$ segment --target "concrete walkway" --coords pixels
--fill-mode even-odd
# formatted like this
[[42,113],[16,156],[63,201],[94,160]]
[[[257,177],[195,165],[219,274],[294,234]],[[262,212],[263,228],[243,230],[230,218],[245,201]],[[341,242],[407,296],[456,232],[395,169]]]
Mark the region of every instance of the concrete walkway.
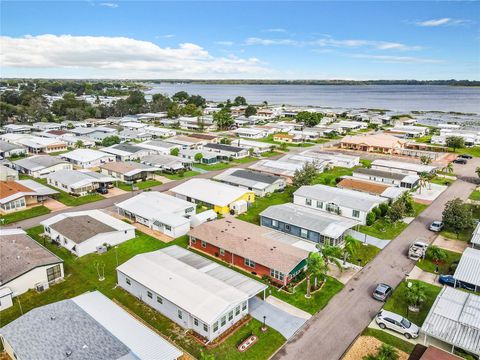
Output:
[[433,244],[447,250],[459,253],[463,253],[466,248],[470,246],[469,245],[466,241],[456,240],[446,238],[441,235],[438,235],[436,239],[434,240]]
[[267,297],[265,301],[270,304],[292,315],[300,318],[309,319],[312,315],[290,304],[285,302],[274,296],[269,296]]
[[249,300],[249,312],[252,317],[263,323],[265,317],[266,325],[273,328],[282,334],[286,339],[290,339],[302,326],[308,319],[294,316],[280,308],[276,306],[264,301],[257,297],[254,297]]
[[372,245],[380,249],[384,248],[389,244],[390,240],[385,240],[374,237],[360,232],[352,229],[348,229],[346,233],[356,239],[362,242],[362,243],[366,243],[370,245]]
[[52,198],[48,198],[47,200],[43,202],[43,205],[53,212],[63,210],[69,208],[66,205]]
[[438,274],[427,272],[423,270],[416,266],[410,271],[408,278],[414,280],[419,280],[429,284],[441,287],[442,286],[438,281]]

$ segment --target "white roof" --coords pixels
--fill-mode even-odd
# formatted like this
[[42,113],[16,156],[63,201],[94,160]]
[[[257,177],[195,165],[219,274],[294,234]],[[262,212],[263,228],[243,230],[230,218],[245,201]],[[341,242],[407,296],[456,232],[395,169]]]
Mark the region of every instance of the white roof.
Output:
[[182,216],[174,213],[183,212],[189,208],[195,208],[196,205],[187,201],[159,192],[153,191],[141,193],[133,197],[115,205],[120,208],[146,219],[153,221],[157,220],[167,225],[174,226],[179,226],[187,223],[190,221]]
[[473,233],[471,241],[472,244],[480,244],[480,223],[478,223]]
[[137,255],[118,267],[117,270],[173,303],[207,324],[211,324],[227,311],[233,307],[249,299],[250,295],[204,272],[210,267],[221,264],[208,264],[204,269],[198,269],[180,260],[168,253],[172,250],[183,251],[186,255],[190,252],[175,245],[169,248]]
[[401,169],[411,171],[416,171],[417,173],[426,172],[430,172],[437,168],[436,167],[427,165],[399,161],[387,160],[377,159],[372,162],[372,166],[377,166],[390,168],[395,169]]
[[72,298],[73,301],[132,351],[139,360],[149,360],[153,359],[166,360],[173,360],[182,356],[183,352],[171,344],[149,328],[106,297],[98,291],[95,291]]
[[454,277],[456,279],[476,286],[480,286],[480,250],[475,249],[471,248],[466,248],[462,255],[455,272]]
[[235,146],[237,146],[247,148],[252,148],[267,149],[271,148],[273,144],[268,143],[259,141],[248,140],[242,139],[234,139],[231,144]]
[[265,133],[266,131],[265,129],[251,128],[239,128],[233,131],[234,132],[238,134],[242,133],[249,134],[257,135],[258,134]]
[[67,218],[71,218],[81,216],[89,216],[105,224],[118,231],[122,231],[135,229],[136,228],[132,225],[123,221],[113,217],[99,210],[90,210],[71,212],[64,213],[56,215],[45,220],[39,223],[44,226],[49,226]]
[[65,185],[75,188],[88,185],[92,183],[102,182],[113,182],[117,180],[113,177],[89,171],[65,170],[59,170],[54,172],[47,175],[47,179],[51,179]]
[[19,198],[26,196],[44,196],[49,195],[58,194],[58,192],[49,187],[39,183],[33,180],[28,179],[26,180],[15,180],[14,182],[24,186],[32,191],[19,191],[9,196],[1,198],[0,201],[1,204],[4,204]]
[[428,335],[480,356],[480,296],[475,294],[462,291],[451,287],[445,286],[437,297],[426,318],[422,327],[422,331]]
[[91,149],[77,149],[70,152],[62,154],[61,157],[64,158],[70,159],[74,161],[81,162],[89,162],[97,160],[104,158],[114,158],[114,156],[113,156],[104,152]]
[[302,162],[292,163],[284,161],[276,160],[260,160],[253,164],[248,167],[249,169],[256,170],[262,172],[272,173],[290,177],[294,175],[295,170],[302,168],[304,164]]
[[227,206],[231,203],[237,200],[245,194],[251,192],[237,187],[214,181],[206,179],[202,179],[191,179],[171,189],[172,192],[193,198],[209,204],[221,206]]

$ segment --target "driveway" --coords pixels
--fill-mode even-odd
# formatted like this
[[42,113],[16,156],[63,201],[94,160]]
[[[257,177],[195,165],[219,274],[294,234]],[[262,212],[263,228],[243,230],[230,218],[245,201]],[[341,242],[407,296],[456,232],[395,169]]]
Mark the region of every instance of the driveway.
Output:
[[307,320],[304,318],[296,317],[273,305],[264,301],[257,297],[254,297],[249,300],[249,308],[251,316],[263,323],[264,319],[263,317],[266,316],[266,324],[281,333],[286,339],[290,339]]
[[[435,235],[426,228],[432,221],[440,218],[446,202],[457,197],[467,199],[475,185],[458,179],[450,186],[395,239],[389,242],[382,252],[357,274],[354,279],[348,282],[342,291],[335,296],[323,310],[314,316],[272,357],[276,359],[287,359],[296,360],[321,358],[327,360],[340,359],[349,346],[356,338],[369,324],[375,315],[381,308],[383,303],[373,300],[371,294],[375,285],[380,282],[384,282],[396,287],[413,268],[415,264],[406,255],[407,248],[414,238],[422,237],[430,243],[434,240]],[[471,161],[470,174],[474,175],[475,164]]]

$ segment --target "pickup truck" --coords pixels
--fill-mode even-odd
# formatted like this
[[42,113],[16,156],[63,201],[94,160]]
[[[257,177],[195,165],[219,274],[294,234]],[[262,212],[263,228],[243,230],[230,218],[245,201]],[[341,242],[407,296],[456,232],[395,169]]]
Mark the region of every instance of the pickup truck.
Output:
[[420,241],[416,241],[410,245],[408,252],[408,257],[412,260],[417,261],[423,258],[424,258],[428,245],[427,243]]

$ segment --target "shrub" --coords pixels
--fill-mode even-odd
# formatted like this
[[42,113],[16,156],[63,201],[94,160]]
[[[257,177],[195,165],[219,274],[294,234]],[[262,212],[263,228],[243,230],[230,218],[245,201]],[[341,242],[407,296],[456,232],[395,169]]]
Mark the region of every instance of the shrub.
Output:
[[375,221],[376,220],[376,216],[374,212],[372,211],[368,213],[366,217],[366,224],[367,226],[371,226]]

